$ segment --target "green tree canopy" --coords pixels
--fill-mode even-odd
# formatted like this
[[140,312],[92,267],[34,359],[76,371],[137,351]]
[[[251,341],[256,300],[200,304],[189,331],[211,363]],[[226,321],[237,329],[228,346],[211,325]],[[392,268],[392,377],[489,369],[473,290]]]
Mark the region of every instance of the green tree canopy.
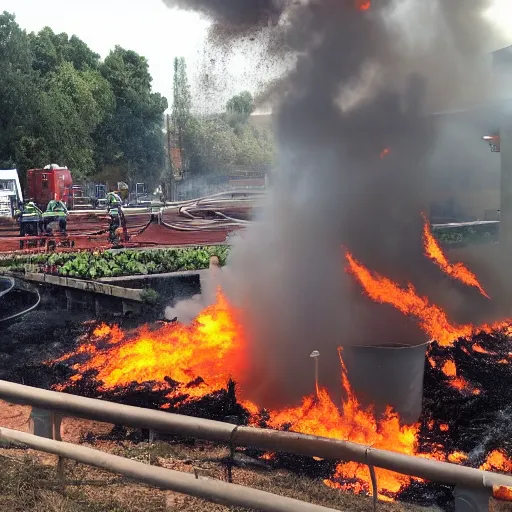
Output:
[[185,139],[185,153],[189,170],[192,175],[203,175],[212,174],[225,175],[235,170],[250,170],[258,168],[266,168],[272,164],[274,157],[274,150],[272,134],[256,128],[248,123],[233,128],[225,115],[200,118],[196,117],[189,123]]
[[252,96],[250,92],[245,91],[241,93],[232,97],[227,103],[226,108],[227,112],[232,113],[238,114],[246,117],[250,116],[254,110],[254,101]]
[[164,167],[164,146],[162,136],[162,117],[167,105],[166,100],[151,90],[151,79],[146,59],[132,51],[116,47],[104,61],[78,37],[54,33],[49,26],[37,33],[28,33],[20,28],[12,14],[4,12],[0,18],[0,167],[15,166],[21,171],[54,162],[70,167],[75,181],[90,179],[110,166],[121,168],[123,178],[154,182]]
[[100,169],[106,166],[121,167],[124,171],[124,180],[138,179],[143,176],[153,184],[158,180],[165,164],[164,159],[163,114],[167,107],[167,101],[160,94],[152,92],[151,87],[152,78],[149,72],[147,60],[133,51],[127,50],[117,46],[100,66],[101,74],[111,85],[116,101],[115,110],[106,117],[105,121],[94,134],[98,149],[97,160]]
[[186,127],[184,142],[184,151],[187,167],[191,175],[203,175],[214,174],[225,175],[235,170],[249,170],[269,167],[274,159],[273,135],[268,130],[258,129],[249,122],[250,116],[254,109],[254,102],[251,94],[246,91],[231,98],[226,105],[226,111],[220,115],[190,117]]

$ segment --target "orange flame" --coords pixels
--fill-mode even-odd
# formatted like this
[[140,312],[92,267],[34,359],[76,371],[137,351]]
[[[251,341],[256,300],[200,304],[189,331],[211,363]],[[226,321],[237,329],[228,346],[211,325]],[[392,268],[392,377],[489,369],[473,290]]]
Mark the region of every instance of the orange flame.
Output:
[[500,471],[500,470],[508,473],[512,473],[512,460],[505,455],[501,450],[494,450],[488,455],[486,460],[480,467],[481,470],[491,471],[496,470]]
[[484,290],[475,275],[465,267],[463,263],[459,262],[451,264],[446,257],[438,243],[432,234],[429,222],[424,214],[422,214],[424,220],[423,235],[424,247],[426,256],[432,260],[444,273],[468,286],[477,288],[482,295],[489,299],[489,295]]
[[474,344],[472,347],[473,352],[483,354],[490,355],[491,353],[492,352],[488,351],[481,346],[482,345]]
[[[280,429],[287,424],[292,431],[307,434],[311,434],[350,441],[374,447],[412,455],[416,453],[416,436],[420,425],[402,426],[398,414],[388,407],[381,419],[377,420],[372,407],[364,409],[358,401],[350,385],[340,349],[339,353],[342,369],[342,383],[346,396],[343,402],[341,411],[333,402],[326,389],[320,388],[318,396],[312,395],[304,398],[301,406],[272,412],[269,426]],[[371,492],[371,481],[367,466],[352,462],[339,464],[333,478],[324,482],[329,486],[344,489],[350,489],[356,492]],[[389,493],[394,494],[411,481],[407,476],[376,468],[380,499],[389,499]]]
[[456,366],[454,361],[452,360],[448,360],[443,364],[442,371],[446,376],[451,377],[456,377]]
[[359,262],[347,251],[345,255],[348,263],[347,271],[352,274],[361,285],[369,298],[376,302],[391,305],[405,315],[414,316],[418,321],[418,325],[431,339],[435,339],[442,346],[451,346],[458,338],[466,338],[478,332],[489,332],[506,329],[510,321],[501,321],[490,325],[484,324],[476,327],[470,324],[462,325],[456,325],[449,322],[446,312],[438,306],[430,303],[428,298],[419,296],[411,283],[407,283],[407,288],[401,288],[397,283],[370,270]]
[[[391,150],[390,148],[385,148],[385,149],[381,151],[380,155],[380,159],[384,159],[386,156],[390,154]],[[368,7],[369,9],[369,6]]]
[[508,487],[500,486],[494,486],[493,489],[493,497],[498,500],[501,501],[508,501],[508,502],[512,501],[512,488]]
[[[87,338],[76,352],[62,357],[60,361],[87,356],[87,361],[73,364],[77,374],[72,380],[80,380],[85,371],[95,370],[104,390],[148,381],[156,389],[164,389],[170,379],[178,384],[168,398],[186,397],[194,399],[224,388],[229,377],[237,379],[243,374],[247,362],[245,337],[236,312],[219,289],[216,303],[202,311],[190,326],[174,323],[155,329],[145,326],[131,334],[125,334],[118,327],[100,326],[93,332],[92,340]],[[363,408],[351,387],[340,348],[339,354],[342,371],[342,384],[345,394],[341,409],[335,404],[326,389],[318,386],[317,393],[303,398],[301,406],[271,412],[268,425],[277,428],[287,427],[296,432],[346,440],[374,447],[422,457],[464,464],[468,455],[457,451],[446,456],[441,445],[433,445],[429,453],[417,453],[418,424],[402,426],[398,414],[388,407],[382,416],[377,418],[372,407]],[[444,346],[450,346],[457,338],[470,336],[475,330],[472,325],[452,326],[443,310],[417,294],[411,283],[404,289],[389,279],[367,269],[347,251],[348,270],[361,285],[371,300],[391,305],[404,314],[415,317],[423,331]],[[371,481],[367,466],[352,462],[338,464],[334,476],[325,482],[327,486],[372,494]],[[410,477],[376,468],[379,499],[388,500],[412,481]],[[451,386],[462,391],[477,394],[481,392],[459,376],[454,360],[438,361],[430,357],[432,366],[439,368],[448,378]],[[512,462],[501,452],[492,452],[481,469],[512,471]],[[241,402],[253,414],[252,425],[256,422],[258,406],[249,402]],[[506,322],[491,326],[482,326],[482,330],[506,327]],[[439,426],[439,432],[447,432],[450,427],[442,422]],[[431,421],[428,426],[433,431],[436,422]],[[268,454],[263,457],[272,460],[275,454]],[[480,346],[475,344],[472,350],[479,352]]]
[[[89,370],[97,370],[97,380],[102,382],[102,388],[107,389],[137,383],[152,382],[163,385],[170,379],[178,383],[177,389],[173,395],[202,396],[225,387],[229,375],[237,378],[244,367],[244,338],[241,327],[237,322],[233,310],[222,293],[218,291],[216,304],[208,307],[188,326],[174,323],[166,325],[156,330],[151,330],[146,326],[141,328],[133,338],[125,339],[118,335],[121,331],[116,327],[101,326],[93,333],[97,337],[109,336],[109,345],[101,350],[95,343],[80,348],[77,352],[65,355],[60,360],[67,360],[78,353],[85,351],[89,353],[90,359],[83,363],[76,363],[73,367],[78,373],[74,380],[80,380],[83,373]],[[195,386],[186,386],[199,379],[205,381]]]
[[371,7],[371,1],[369,0],[355,0],[355,8],[360,11],[366,11],[370,9]]
[[468,457],[468,455],[462,452],[452,452],[452,453],[448,455],[448,461],[452,463],[458,464],[462,464],[467,461]]
[[458,338],[470,336],[474,328],[470,325],[455,326],[449,322],[446,314],[439,306],[430,304],[426,297],[421,297],[417,294],[413,285],[409,283],[406,289],[401,288],[391,280],[369,270],[356,260],[348,251],[345,255],[349,265],[348,270],[362,286],[369,297],[376,302],[390,304],[404,314],[416,317],[422,330],[430,337],[438,341],[441,346],[449,346]]
[[442,373],[449,378],[449,385],[455,389],[459,391],[475,395],[479,395],[481,392],[479,389],[474,387],[470,384],[462,377],[457,375],[457,371],[455,362],[449,358],[443,365],[441,369]]

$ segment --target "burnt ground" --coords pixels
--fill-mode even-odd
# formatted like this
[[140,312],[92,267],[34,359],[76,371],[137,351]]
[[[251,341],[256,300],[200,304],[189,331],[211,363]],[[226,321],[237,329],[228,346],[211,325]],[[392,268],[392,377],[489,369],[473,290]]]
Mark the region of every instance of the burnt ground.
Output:
[[[464,378],[470,385],[467,390],[456,390],[440,369],[440,363],[435,369],[427,360],[425,371],[423,414],[421,420],[420,449],[427,452],[434,445],[441,446],[445,452],[462,451],[470,454],[467,464],[477,468],[491,450],[500,449],[512,456],[512,365],[502,363],[508,356],[509,339],[499,334],[478,336],[470,342],[461,340],[452,348],[444,349],[434,345],[430,356],[439,363],[451,358],[456,362],[459,376]],[[88,312],[48,311],[40,310],[29,314],[20,321],[4,327],[0,336],[0,379],[26,384],[48,389],[54,384],[66,382],[72,372],[66,364],[44,364],[75,348],[77,339],[95,327],[97,322]],[[247,424],[248,414],[236,401],[235,384],[231,383],[226,389],[185,406],[178,400],[171,404],[171,411],[196,416],[242,424]],[[164,397],[175,386],[171,380],[167,390],[154,392],[150,383],[116,390],[106,393],[100,391],[94,379],[86,377],[66,391],[84,396],[96,397],[136,406],[159,408],[170,401]],[[297,479],[310,478],[318,482],[332,475],[336,463],[286,454],[278,454],[270,461],[264,461],[265,471],[271,469],[277,474],[283,471]],[[452,487],[435,484],[413,484],[399,495],[402,500],[424,506],[437,506],[449,511],[453,505]],[[86,443],[113,443],[117,447],[145,445],[149,433],[111,426],[106,432],[84,431],[81,440]],[[187,450],[200,450],[204,443],[179,437],[159,436],[168,445]],[[262,464],[261,457],[264,453],[254,450],[245,450],[238,455],[251,464]],[[136,327],[137,319],[105,318],[104,321],[117,321],[124,328]],[[475,341],[488,353],[474,352],[471,347]],[[225,470],[227,459],[216,463]],[[471,392],[475,387],[481,391],[478,395]],[[265,414],[260,425],[265,426]]]
[[[93,329],[97,324],[95,317],[91,312],[43,309],[39,309],[31,312],[14,322],[0,324],[0,379],[48,389],[60,379],[58,367],[48,367],[41,363],[57,358],[68,350],[73,350],[76,346],[77,339]],[[115,321],[128,328],[135,326],[135,320],[110,317],[105,317],[105,321]]]

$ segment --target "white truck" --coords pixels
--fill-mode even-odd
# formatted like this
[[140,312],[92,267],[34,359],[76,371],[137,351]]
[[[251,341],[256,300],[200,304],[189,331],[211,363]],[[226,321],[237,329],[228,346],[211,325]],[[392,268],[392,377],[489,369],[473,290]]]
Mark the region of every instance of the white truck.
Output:
[[23,201],[23,197],[18,175],[16,168],[10,170],[0,170],[0,217],[12,217],[15,209],[20,201]]

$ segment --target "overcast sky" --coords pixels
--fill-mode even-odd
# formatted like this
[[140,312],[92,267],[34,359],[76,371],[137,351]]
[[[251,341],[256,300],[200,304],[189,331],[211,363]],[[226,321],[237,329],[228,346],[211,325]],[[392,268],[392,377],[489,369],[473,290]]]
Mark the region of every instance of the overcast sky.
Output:
[[[221,55],[211,55],[205,43],[208,22],[195,14],[168,9],[161,0],[0,0],[0,11],[7,11],[15,14],[19,24],[29,31],[38,31],[48,25],[55,31],[75,34],[103,57],[117,44],[147,57],[153,79],[153,88],[170,99],[172,88],[172,61],[175,56],[184,56],[188,64],[191,81],[195,86],[194,95],[199,108],[207,108],[212,101],[224,101],[228,97],[246,88],[253,92],[265,77],[274,72],[260,62],[258,67],[244,58],[240,53],[227,62]],[[508,44],[512,44],[512,0],[494,0],[495,6],[490,14],[506,33]]]

